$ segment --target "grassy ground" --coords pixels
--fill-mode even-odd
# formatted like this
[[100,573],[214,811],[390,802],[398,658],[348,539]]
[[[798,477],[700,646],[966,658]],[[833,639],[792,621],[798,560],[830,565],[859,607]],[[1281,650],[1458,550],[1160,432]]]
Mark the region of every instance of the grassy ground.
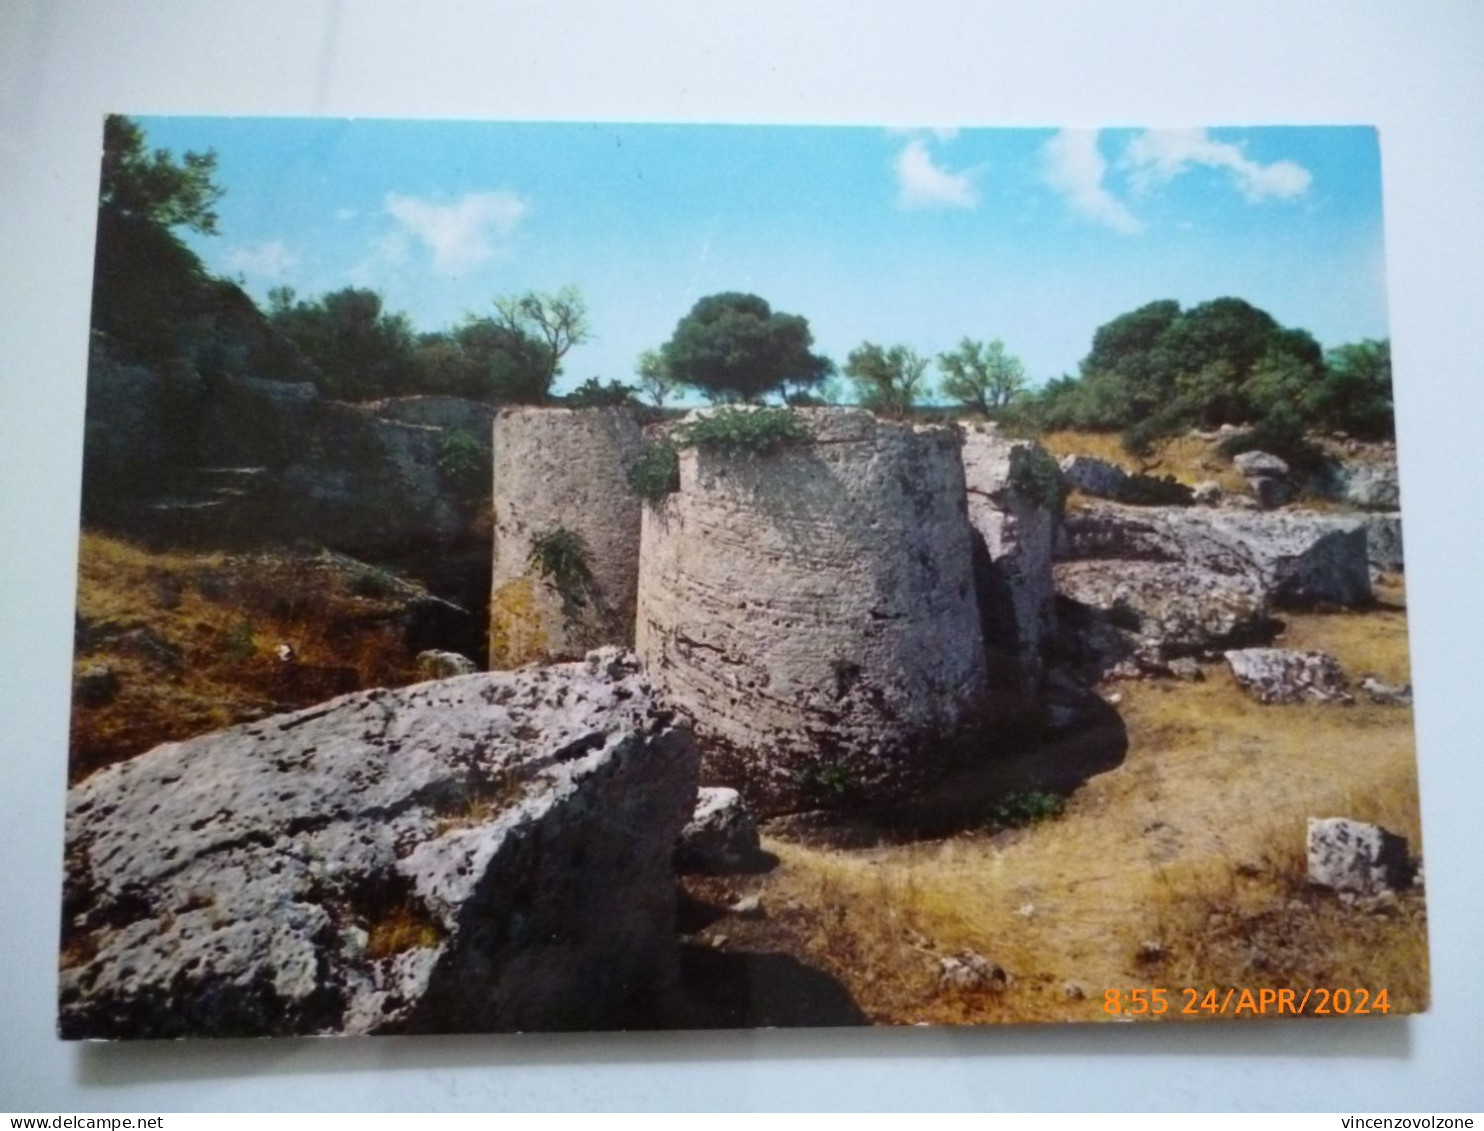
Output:
[[[815,848],[773,839],[765,845],[781,859],[778,868],[760,878],[690,881],[693,893],[715,906],[760,893],[764,917],[723,916],[699,932],[698,940],[729,950],[782,951],[839,979],[867,1016],[878,1023],[1106,1020],[1104,992],[1110,988],[1385,987],[1394,1013],[1426,1008],[1428,988],[1425,912],[1418,891],[1375,914],[1348,906],[1304,883],[1306,817],[1343,815],[1382,822],[1421,848],[1411,711],[1399,707],[1307,705],[1265,708],[1241,693],[1223,665],[1210,665],[1204,683],[1144,682],[1115,685],[1131,743],[1124,763],[1077,790],[1062,816],[1024,829],[857,850]],[[1292,617],[1281,645],[1329,649],[1355,675],[1371,672],[1390,682],[1406,681],[1405,612],[1384,609],[1367,613]],[[985,955],[1008,971],[1010,984],[1001,990],[950,990],[938,986],[938,960],[966,948]]]
[[[116,692],[73,704],[70,773],[74,781],[106,764],[140,753],[161,742],[180,739],[276,711],[306,706],[360,687],[403,684],[415,677],[400,618],[411,587],[381,572],[327,558],[150,552],[114,538],[84,532],[79,550],[78,639],[74,675],[106,665],[117,681]],[[291,642],[297,658],[283,664],[275,654],[280,642]]]

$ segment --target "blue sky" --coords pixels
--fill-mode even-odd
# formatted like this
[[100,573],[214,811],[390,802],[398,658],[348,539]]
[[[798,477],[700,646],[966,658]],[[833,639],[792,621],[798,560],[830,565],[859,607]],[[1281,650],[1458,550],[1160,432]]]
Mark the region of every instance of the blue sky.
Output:
[[594,376],[630,380],[639,351],[662,344],[698,297],[721,291],[749,291],[809,320],[818,349],[841,362],[859,342],[906,343],[927,354],[949,349],[962,337],[999,338],[1024,361],[1033,384],[1075,369],[1099,324],[1149,301],[1172,297],[1186,306],[1225,295],[1240,296],[1329,345],[1387,335],[1378,141],[1363,127],[1065,131],[1038,129],[890,130],[860,127],[784,127],[139,117],[152,147],[216,151],[220,235],[186,237],[212,270],[240,280],[261,301],[271,286],[290,284],[305,298],[350,285],[370,287],[422,329],[442,329],[507,293],[577,285],[587,301],[594,337],[568,355],[560,389]]

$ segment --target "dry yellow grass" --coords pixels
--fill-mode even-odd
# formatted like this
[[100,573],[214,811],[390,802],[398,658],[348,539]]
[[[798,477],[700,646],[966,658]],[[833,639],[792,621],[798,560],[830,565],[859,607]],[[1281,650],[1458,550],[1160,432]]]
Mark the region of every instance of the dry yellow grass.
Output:
[[[1388,986],[1394,1012],[1425,1008],[1427,980],[1425,921],[1420,895],[1408,895],[1395,916],[1382,917],[1343,907],[1332,894],[1307,891],[1302,880],[1307,816],[1345,815],[1378,820],[1421,846],[1410,710],[1366,704],[1263,707],[1240,692],[1223,665],[1212,665],[1203,684],[1153,682],[1117,684],[1130,744],[1125,763],[1080,788],[1060,819],[1014,832],[850,851],[770,841],[781,865],[765,878],[731,885],[727,895],[759,890],[769,917],[756,922],[724,917],[705,931],[739,949],[782,949],[836,977],[872,1020],[899,1023],[1106,1019],[1103,994],[1108,988],[1294,985]],[[1402,613],[1292,617],[1284,644],[1330,648],[1351,671],[1370,670],[1391,681],[1406,679],[1406,643]],[[962,949],[978,950],[1008,970],[1012,982],[1003,992],[942,990],[937,983],[938,959]],[[1158,941],[1167,953],[1156,962],[1139,959],[1143,942]],[[1076,982],[1086,997],[1068,999],[1067,982]]]
[[1246,493],[1245,481],[1228,460],[1217,452],[1215,442],[1186,435],[1172,440],[1160,449],[1158,461],[1151,464],[1139,461],[1124,451],[1118,433],[1049,432],[1038,439],[1057,458],[1071,454],[1095,456],[1116,464],[1131,472],[1141,469],[1154,476],[1170,475],[1180,482],[1192,486],[1204,481],[1215,481],[1225,492]]
[[[73,703],[70,773],[74,779],[160,743],[214,730],[272,710],[308,705],[359,687],[405,683],[416,676],[397,628],[384,622],[382,603],[354,594],[343,576],[294,568],[292,561],[146,550],[115,538],[85,531],[80,542],[77,613],[88,629],[80,643],[74,667],[79,671],[103,661],[118,678],[118,693],[103,704]],[[280,641],[292,641],[298,661],[286,666],[273,654]]]

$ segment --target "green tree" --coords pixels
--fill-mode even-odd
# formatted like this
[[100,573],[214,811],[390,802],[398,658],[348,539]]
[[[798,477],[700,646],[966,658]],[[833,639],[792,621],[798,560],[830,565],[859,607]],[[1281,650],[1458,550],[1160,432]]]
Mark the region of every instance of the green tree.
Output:
[[1019,358],[1007,353],[1003,341],[996,339],[986,344],[964,337],[954,351],[937,355],[937,363],[944,376],[941,386],[943,394],[987,416],[995,409],[1004,407],[1025,389],[1026,379],[1023,365]]
[[328,396],[352,401],[415,391],[417,370],[413,329],[406,315],[384,311],[382,297],[374,291],[349,287],[325,294],[314,301],[298,301],[293,289],[284,287],[269,292],[269,324],[292,341],[320,370],[320,389]]
[[698,389],[711,400],[754,402],[783,389],[786,384],[806,386],[820,382],[834,370],[831,361],[809,351],[814,341],[806,320],[800,316],[773,311],[765,300],[752,294],[724,293],[702,298],[678,324],[670,340],[660,349],[663,360],[671,376]]
[[1325,427],[1350,433],[1358,437],[1380,439],[1394,435],[1394,409],[1391,360],[1389,340],[1366,340],[1359,343],[1346,344],[1331,350],[1326,357],[1326,376],[1315,397],[1315,412]]
[[92,302],[92,327],[108,336],[122,359],[160,366],[177,358],[187,326],[221,301],[219,291],[231,285],[212,280],[195,254],[178,238],[177,228],[215,235],[217,218],[214,208],[223,191],[214,183],[215,153],[187,152],[179,162],[166,149],[148,149],[142,128],[126,117],[112,115],[105,119],[100,181]]
[[505,354],[503,371],[496,369],[496,383],[507,395],[503,399],[530,400],[535,392],[528,382],[539,384],[539,400],[549,395],[552,384],[561,371],[561,361],[570,349],[590,339],[591,333],[584,301],[577,287],[568,286],[549,294],[532,291],[496,298],[492,326],[500,332],[499,352]]
[[640,354],[636,364],[636,373],[639,379],[639,388],[655,407],[663,407],[664,402],[674,394],[679,383],[671,373],[661,350],[649,349]]
[[867,341],[848,355],[844,373],[856,384],[860,404],[876,412],[899,418],[906,415],[924,388],[924,380],[929,361],[904,344],[885,348]]

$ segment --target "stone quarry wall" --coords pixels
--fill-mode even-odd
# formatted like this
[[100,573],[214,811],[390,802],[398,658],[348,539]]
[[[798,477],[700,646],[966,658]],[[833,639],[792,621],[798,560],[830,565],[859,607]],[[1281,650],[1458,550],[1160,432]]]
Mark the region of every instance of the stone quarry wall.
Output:
[[[634,413],[622,408],[579,409],[522,407],[501,410],[494,423],[494,553],[489,646],[491,668],[510,669],[530,662],[572,658],[598,645],[632,643],[638,575],[641,504],[629,488],[624,474],[642,446],[642,431]],[[589,579],[581,584],[559,585],[530,563],[535,540],[561,528],[580,538]]]
[[1045,671],[1045,654],[1055,634],[1055,587],[1052,570],[1052,556],[1058,518],[1053,500],[1038,496],[1027,468],[1039,456],[1048,472],[1057,470],[1054,460],[1033,442],[1002,437],[993,426],[977,426],[965,432],[962,451],[967,493],[968,517],[979,544],[975,545],[977,594],[992,685],[1015,687],[1022,695],[1033,696],[1041,686]]
[[664,997],[676,974],[673,843],[695,808],[697,755],[686,729],[655,709],[635,656],[605,648],[581,662],[509,673],[481,673],[399,689],[359,692],[310,708],[161,747],[100,771],[69,790],[60,1031],[72,1039],[591,1028],[639,1020]]
[[679,491],[644,508],[636,647],[663,698],[692,719],[703,746],[707,781],[735,786],[767,812],[858,801],[886,801],[936,773],[951,744],[919,739],[951,733],[972,717],[985,692],[986,668],[974,588],[963,470],[957,432],[885,423],[858,409],[801,410],[813,441],[753,457],[705,447],[682,447]]

